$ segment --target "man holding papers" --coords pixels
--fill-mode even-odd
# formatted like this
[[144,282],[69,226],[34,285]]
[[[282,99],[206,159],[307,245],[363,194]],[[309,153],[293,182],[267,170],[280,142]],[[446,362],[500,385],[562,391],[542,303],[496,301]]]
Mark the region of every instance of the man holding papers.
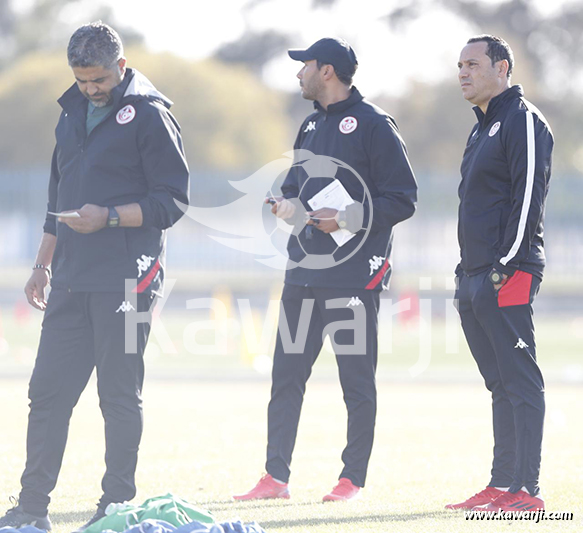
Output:
[[388,284],[393,227],[414,214],[417,187],[404,144],[393,119],[382,110],[364,99],[351,82],[357,67],[356,54],[344,40],[324,38],[304,50],[289,50],[290,58],[305,63],[298,74],[303,98],[314,101],[315,112],[302,123],[295,144],[295,161],[282,186],[283,197],[269,199],[274,215],[295,226],[288,243],[289,262],[284,286],[272,377],[273,381],[268,417],[267,473],[250,492],[234,497],[239,500],[290,497],[288,486],[290,466],[306,384],[325,337],[329,335],[335,352],[348,415],[347,444],[342,454],[344,465],[339,482],[323,501],[348,500],[357,496],[364,485],[373,442],[376,411],[377,318],[380,292]]
[[[37,358],[29,387],[30,409],[27,438],[27,459],[18,504],[0,518],[0,527],[20,528],[28,524],[44,530],[52,529],[48,513],[50,494],[56,485],[64,453],[71,413],[96,367],[100,405],[105,422],[105,472],[102,482],[103,493],[94,516],[79,531],[104,516],[107,505],[132,499],[136,495],[135,473],[142,430],[142,385],[144,377],[143,355],[150,329],[148,321],[156,295],[163,289],[166,232],[183,214],[174,201],[188,202],[189,175],[178,126],[169,110],[171,102],[154,88],[144,75],[126,66],[122,43],[117,33],[108,25],[98,22],[80,27],[70,38],[67,55],[75,82],[58,101],[63,109],[56,130],[56,143],[50,173],[48,210],[40,247],[25,292],[30,305],[45,312]],[[133,281],[131,292],[126,290],[125,279]],[[45,291],[50,279],[52,290],[47,299]],[[126,336],[126,322],[133,325]]]

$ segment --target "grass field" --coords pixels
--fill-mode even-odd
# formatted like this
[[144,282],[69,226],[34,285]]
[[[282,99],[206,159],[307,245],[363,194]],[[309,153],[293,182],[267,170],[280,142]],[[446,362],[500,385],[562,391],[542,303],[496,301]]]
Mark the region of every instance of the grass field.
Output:
[[[171,492],[212,511],[220,522],[238,517],[246,521],[256,520],[269,532],[299,533],[368,532],[498,532],[502,531],[579,532],[583,530],[583,463],[581,459],[583,440],[580,418],[583,390],[578,386],[550,385],[547,390],[547,418],[541,484],[549,511],[573,511],[573,522],[515,523],[465,521],[463,514],[443,511],[443,504],[473,494],[487,483],[492,443],[488,394],[478,385],[379,383],[379,409],[377,435],[367,483],[360,501],[322,504],[320,499],[334,484],[341,467],[340,454],[345,438],[345,416],[339,385],[333,380],[316,380],[308,387],[294,460],[291,484],[292,500],[237,503],[229,499],[232,494],[250,489],[262,474],[265,446],[266,407],[270,381],[173,381],[150,379],[145,388],[146,423],[138,471],[139,492],[136,501]],[[61,477],[54,493],[51,513],[56,533],[68,532],[91,515],[100,492],[100,479],[103,472],[103,432],[94,383],[90,383],[74,414]],[[4,437],[0,442],[0,512],[8,506],[8,495],[18,495],[18,481],[24,462],[24,445],[27,408],[26,381],[22,379],[0,379],[0,398],[3,414]]]
[[[290,501],[233,502],[230,495],[248,490],[256,483],[264,469],[269,376],[252,368],[254,354],[248,352],[240,328],[232,320],[227,326],[226,352],[216,355],[187,352],[187,327],[196,319],[209,319],[182,310],[164,310],[163,322],[177,353],[162,353],[155,334],[146,353],[145,428],[138,470],[138,494],[135,501],[171,492],[212,511],[220,522],[235,518],[258,521],[268,532],[296,533],[373,532],[441,533],[518,531],[523,532],[583,532],[583,430],[580,423],[583,402],[582,319],[547,316],[536,322],[539,361],[547,380],[547,410],[541,483],[548,511],[574,512],[573,522],[518,523],[465,521],[463,514],[443,511],[444,504],[464,498],[483,488],[489,479],[492,446],[490,402],[460,331],[456,353],[447,353],[444,319],[435,318],[429,331],[421,332],[414,321],[406,325],[396,321],[389,336],[384,318],[381,322],[379,372],[379,409],[376,438],[367,485],[359,502],[321,504],[321,498],[335,485],[341,466],[340,455],[345,442],[346,417],[333,354],[323,351],[308,387],[294,459]],[[27,410],[27,381],[34,359],[40,328],[41,313],[0,309],[0,400],[4,438],[0,440],[0,514],[9,506],[8,497],[19,493],[19,478],[23,469]],[[62,473],[50,507],[56,533],[68,533],[94,513],[103,471],[103,425],[93,380],[75,410]],[[414,377],[410,371],[418,360],[421,341],[430,335],[431,356],[426,370]],[[214,340],[204,331],[197,341],[203,344]]]
[[[252,365],[256,353],[249,352],[244,329],[236,309],[231,309],[225,327],[224,349],[213,355],[195,347],[216,343],[215,331],[204,329],[195,334],[191,326],[199,321],[209,320],[208,312],[172,309],[163,311],[161,320],[156,321],[146,352],[146,359],[149,371],[159,376],[185,376],[213,378],[220,377],[254,378],[259,375]],[[379,376],[407,380],[414,378],[450,380],[480,380],[457,319],[450,324],[455,349],[448,353],[446,338],[446,326],[443,316],[435,317],[428,331],[419,329],[417,319],[402,323],[398,317],[384,317],[381,310],[379,340]],[[546,378],[583,384],[583,364],[581,348],[583,341],[583,312],[581,317],[546,317],[536,321],[538,361]],[[9,308],[0,309],[0,375],[28,375],[33,365],[40,332],[41,313],[23,307],[22,317]],[[325,346],[315,368],[315,376],[328,377],[335,372],[336,364],[331,350]],[[430,351],[427,368],[420,373],[412,376],[411,371],[420,360],[421,338]],[[164,344],[157,335],[157,323],[161,323],[171,342],[172,352],[164,352]],[[254,324],[254,337],[260,338],[265,319],[259,312]],[[263,354],[271,356],[273,351],[274,335]],[[269,369],[263,368],[263,374],[269,374]],[[391,320],[392,328],[386,327]]]

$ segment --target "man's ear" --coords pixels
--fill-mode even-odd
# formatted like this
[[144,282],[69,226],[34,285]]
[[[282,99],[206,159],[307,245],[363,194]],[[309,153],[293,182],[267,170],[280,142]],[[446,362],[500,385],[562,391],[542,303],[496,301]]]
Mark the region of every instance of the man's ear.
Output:
[[325,80],[329,80],[334,76],[335,72],[333,65],[327,64],[329,65],[324,65],[322,68],[322,75]]
[[502,77],[507,78],[507,74],[509,69],[509,64],[508,60],[504,59],[499,61],[499,76]]
[[118,61],[118,63],[117,64],[120,70],[120,75],[123,77],[125,74],[126,69],[126,65],[127,61],[125,57],[121,57]]

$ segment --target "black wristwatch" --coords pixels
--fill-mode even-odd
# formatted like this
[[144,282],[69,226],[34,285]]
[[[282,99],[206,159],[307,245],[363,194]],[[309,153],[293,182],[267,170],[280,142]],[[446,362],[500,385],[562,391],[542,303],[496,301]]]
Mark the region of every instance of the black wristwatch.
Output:
[[107,221],[106,226],[110,228],[115,228],[119,226],[120,224],[120,219],[119,214],[115,208],[116,207],[109,207],[109,212]]
[[503,274],[493,268],[490,272],[489,274],[489,278],[490,282],[494,285],[497,285],[502,283],[504,279]]

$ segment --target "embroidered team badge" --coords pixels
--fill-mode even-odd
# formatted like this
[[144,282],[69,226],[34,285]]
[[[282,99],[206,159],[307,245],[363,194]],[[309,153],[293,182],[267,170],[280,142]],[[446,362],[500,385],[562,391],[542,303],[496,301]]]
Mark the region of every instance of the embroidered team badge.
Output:
[[339,125],[339,129],[341,133],[345,134],[349,134],[353,132],[358,127],[358,122],[356,118],[350,116],[343,118]]
[[501,125],[502,124],[498,121],[499,122],[494,123],[489,132],[489,136],[492,137],[497,133]]
[[124,125],[132,121],[135,117],[136,113],[135,108],[131,105],[127,105],[118,112],[116,116],[116,120],[120,125]]

